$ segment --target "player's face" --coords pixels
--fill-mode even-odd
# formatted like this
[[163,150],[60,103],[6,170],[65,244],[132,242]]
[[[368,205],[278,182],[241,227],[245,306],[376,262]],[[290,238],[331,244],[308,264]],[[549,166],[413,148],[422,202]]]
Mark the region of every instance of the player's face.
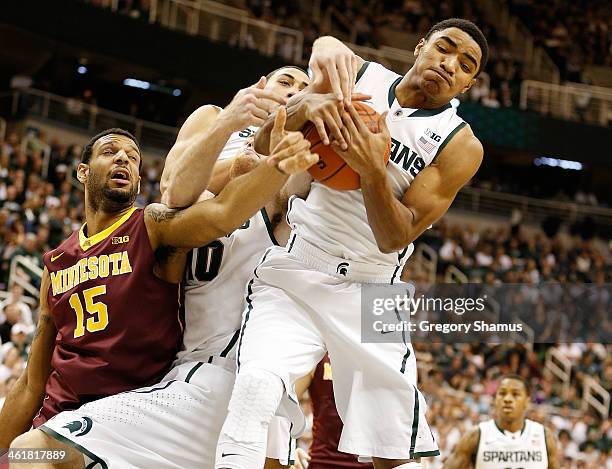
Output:
[[288,99],[289,98],[305,88],[309,83],[309,78],[305,73],[295,68],[287,67],[289,68],[283,68],[274,73],[267,82],[266,86],[266,90],[272,91]]
[[459,94],[468,90],[475,82],[475,77],[481,61],[482,53],[479,46],[470,35],[458,28],[452,27],[432,34],[427,41],[421,40],[415,50],[416,61],[415,65],[419,81],[419,87],[427,95],[439,102],[447,102]]
[[132,205],[139,190],[140,179],[139,172],[139,167],[141,159],[140,151],[136,144],[128,137],[116,134],[110,134],[100,138],[95,142],[90,160],[88,165],[80,165],[79,172],[81,172],[81,166],[86,166],[86,186],[90,196],[94,200],[102,197],[103,201],[108,201],[121,206],[127,206]]
[[495,398],[495,408],[498,417],[507,420],[515,420],[523,418],[527,409],[529,402],[529,398],[524,385],[521,381],[514,379],[504,379],[499,386]]

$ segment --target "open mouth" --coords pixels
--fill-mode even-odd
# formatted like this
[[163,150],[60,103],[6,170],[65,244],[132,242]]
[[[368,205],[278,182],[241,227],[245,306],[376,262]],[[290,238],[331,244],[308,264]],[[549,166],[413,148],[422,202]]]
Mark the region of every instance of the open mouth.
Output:
[[130,177],[129,173],[126,169],[120,168],[115,168],[111,173],[111,181],[121,185],[128,185],[130,182]]

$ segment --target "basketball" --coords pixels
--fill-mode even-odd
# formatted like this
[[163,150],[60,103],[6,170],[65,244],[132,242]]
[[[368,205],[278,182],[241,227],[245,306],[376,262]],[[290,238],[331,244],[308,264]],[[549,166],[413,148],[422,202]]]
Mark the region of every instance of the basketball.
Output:
[[[308,170],[315,180],[333,189],[340,190],[355,190],[360,188],[360,176],[335,152],[331,146],[324,145],[314,125],[309,122],[302,131],[307,140],[311,142],[311,152],[319,154],[320,160]],[[371,131],[376,133],[380,131],[379,124],[380,115],[373,109],[369,106],[356,100],[353,104],[364,122]],[[385,164],[387,163],[390,155],[391,142],[390,139],[384,156]]]

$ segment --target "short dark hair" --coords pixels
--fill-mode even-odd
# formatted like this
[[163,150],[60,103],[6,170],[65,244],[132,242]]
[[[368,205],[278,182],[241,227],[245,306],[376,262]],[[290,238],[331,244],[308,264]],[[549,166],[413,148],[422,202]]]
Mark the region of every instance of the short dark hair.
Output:
[[[119,128],[109,128],[99,133],[90,139],[83,149],[81,157],[81,163],[88,164],[92,155],[93,151],[93,147],[97,140],[107,135],[112,134],[116,134],[124,136],[129,138],[135,143],[140,151],[140,146],[137,140],[129,131]],[[141,157],[139,167],[139,171],[142,166],[142,157]]]
[[472,37],[479,46],[481,50],[481,60],[479,67],[475,76],[478,76],[487,64],[489,51],[487,40],[480,28],[470,21],[462,18],[452,18],[441,21],[432,26],[425,36],[426,42],[433,33],[454,27],[460,29]]
[[531,391],[529,382],[524,378],[518,374],[510,373],[509,374],[503,375],[500,380],[500,385],[503,380],[509,379],[519,381],[522,383],[525,389],[527,396],[531,396]]
[[266,80],[268,80],[277,72],[283,69],[289,68],[293,68],[298,70],[302,72],[308,76],[308,74],[306,70],[301,67],[293,65],[286,65],[288,66],[283,66],[276,69],[272,71],[266,75]]

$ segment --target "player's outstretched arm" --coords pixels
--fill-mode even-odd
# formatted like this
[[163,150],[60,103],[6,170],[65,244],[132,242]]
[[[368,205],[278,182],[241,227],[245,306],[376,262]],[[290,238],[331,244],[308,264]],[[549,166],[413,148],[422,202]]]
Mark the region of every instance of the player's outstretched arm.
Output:
[[553,433],[549,428],[545,427],[545,436],[547,452],[548,460],[548,469],[559,469],[560,467],[559,463],[558,448],[557,441]]
[[43,274],[40,292],[40,316],[29,356],[27,367],[11,389],[0,412],[0,449],[9,447],[10,443],[18,436],[30,429],[33,419],[40,408],[44,399],[46,382],[51,372],[51,359],[57,333],[47,302],[48,289],[50,284],[48,271],[45,267]]
[[472,467],[476,454],[480,437],[480,429],[477,427],[471,431],[457,443],[449,457],[443,462],[443,469],[468,469]]
[[227,183],[230,163],[222,161],[215,165],[217,159],[232,133],[252,125],[261,125],[266,121],[272,109],[277,103],[284,104],[285,99],[272,92],[264,90],[266,80],[263,76],[257,84],[239,91],[228,106],[222,110],[214,106],[203,106],[192,113],[182,127],[175,143],[167,157],[160,185],[162,196],[162,202],[172,208],[185,207],[193,204],[204,190],[210,187],[215,193]]
[[[178,248],[191,248],[201,246],[231,232],[247,220],[276,195],[288,178],[289,174],[303,171],[318,161],[318,156],[309,152],[311,144],[298,132],[288,132],[284,130],[286,114],[283,108],[278,114],[272,136],[273,152],[264,164],[260,164],[253,171],[230,181],[217,197],[196,204],[183,210],[170,209],[163,204],[151,204],[145,210],[145,219],[152,246],[155,250],[163,245]],[[270,164],[276,160],[278,164]]]

